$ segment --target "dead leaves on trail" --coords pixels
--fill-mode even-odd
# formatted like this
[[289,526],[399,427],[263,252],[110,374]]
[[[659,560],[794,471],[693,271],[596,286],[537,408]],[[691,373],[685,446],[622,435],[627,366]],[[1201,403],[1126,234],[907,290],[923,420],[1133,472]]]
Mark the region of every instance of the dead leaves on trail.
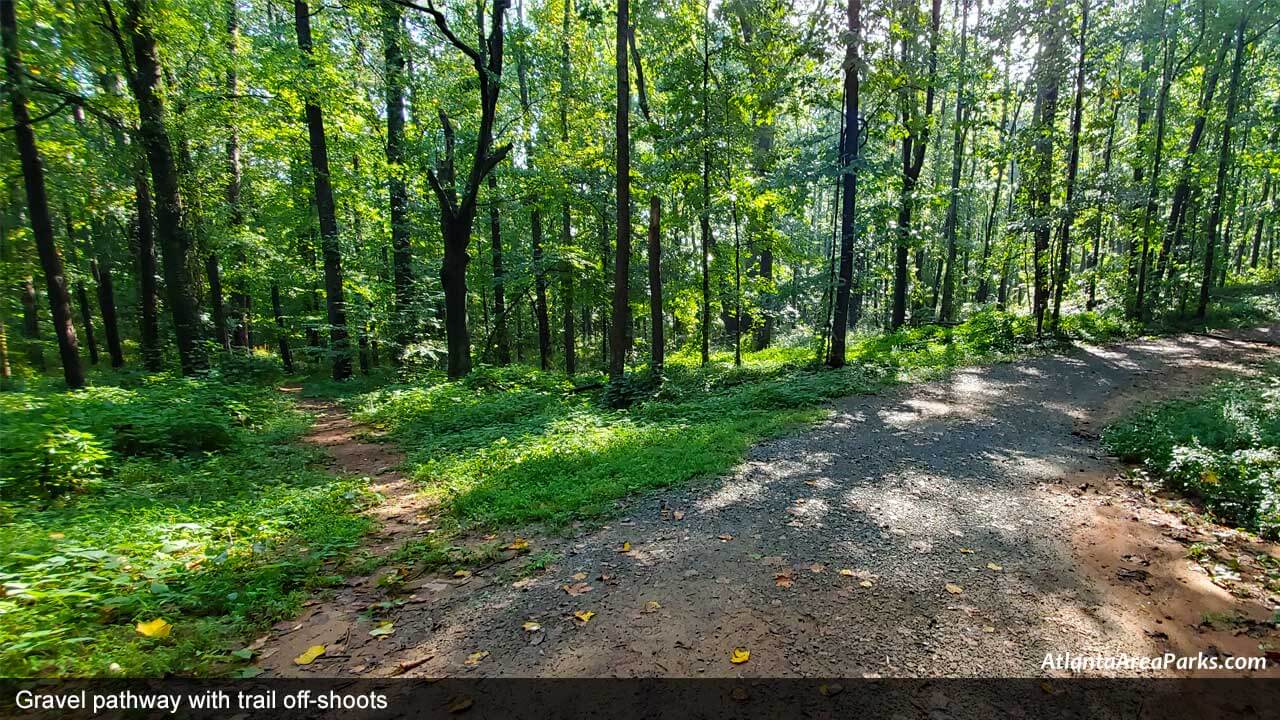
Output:
[[792,587],[793,583],[793,578],[789,569],[779,573],[775,577],[775,585],[781,588],[788,589]]
[[471,653],[465,660],[463,664],[468,667],[476,667],[486,658],[491,654],[487,651],[479,651]]
[[590,592],[594,589],[592,586],[584,582],[578,582],[571,584],[567,584],[561,587],[569,596],[574,597]]
[[733,664],[741,664],[747,662],[750,658],[750,652],[748,648],[742,647],[735,647],[732,651],[730,658],[730,662]]

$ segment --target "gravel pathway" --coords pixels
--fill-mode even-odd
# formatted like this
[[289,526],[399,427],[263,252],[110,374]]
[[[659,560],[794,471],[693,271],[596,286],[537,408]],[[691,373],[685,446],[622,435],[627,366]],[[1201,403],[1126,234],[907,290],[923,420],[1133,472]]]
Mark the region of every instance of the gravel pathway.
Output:
[[[571,539],[531,537],[532,556],[550,550],[558,559],[544,571],[518,581],[519,559],[463,578],[424,577],[403,588],[405,603],[358,616],[352,607],[340,608],[348,627],[327,627],[333,660],[299,668],[282,652],[262,664],[275,673],[300,675],[427,676],[1018,676],[1041,675],[1045,653],[1158,655],[1168,649],[1157,627],[1164,613],[1137,588],[1103,580],[1116,570],[1089,550],[1098,513],[1118,500],[1096,490],[1120,469],[1102,451],[1095,437],[1103,423],[1139,402],[1185,391],[1222,374],[1241,372],[1279,355],[1272,345],[1184,335],[956,372],[947,379],[839,401],[829,420],[799,433],[759,444],[733,473],[709,485],[631,501],[619,520]],[[281,626],[284,647],[301,647],[336,612],[333,600],[313,607],[296,622]],[[1138,529],[1110,533],[1129,543],[1147,542],[1156,522],[1137,523]],[[367,631],[390,618],[394,633],[372,638]],[[730,663],[735,647],[750,650],[747,662]],[[573,613],[593,613],[585,623]]]

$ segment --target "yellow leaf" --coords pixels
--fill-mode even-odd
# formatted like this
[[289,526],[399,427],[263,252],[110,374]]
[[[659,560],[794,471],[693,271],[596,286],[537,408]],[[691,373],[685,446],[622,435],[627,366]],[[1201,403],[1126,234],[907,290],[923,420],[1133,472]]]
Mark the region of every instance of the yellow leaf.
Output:
[[171,624],[160,618],[147,622],[139,622],[136,626],[137,632],[147,637],[158,638],[164,638],[169,636],[172,628]]
[[945,586],[946,591],[952,594],[960,594],[964,591],[963,587],[953,583],[947,583]]
[[529,544],[526,539],[517,537],[514,541],[507,546],[507,549],[519,551],[529,549]]
[[874,586],[874,583],[870,580],[863,580],[858,584],[862,587],[866,588],[870,588]]
[[325,653],[326,647],[322,645],[315,645],[310,647],[303,653],[294,659],[294,663],[298,665],[309,665]]
[[574,617],[581,621],[584,624],[588,623],[595,614],[593,611],[574,611]]
[[49,538],[55,540],[60,540],[65,538],[65,534],[61,532],[52,532],[47,534]]
[[842,576],[851,577],[856,576],[853,570],[848,568],[844,568],[839,570],[839,574]]
[[657,601],[651,601],[653,600],[647,602],[644,612],[650,613],[662,608],[662,605]]
[[455,571],[453,576],[457,578],[467,578],[472,575],[471,571],[463,569]]
[[377,637],[389,635],[394,632],[394,625],[392,621],[385,621],[369,631],[369,636]]
[[523,623],[522,627],[525,631],[530,632],[535,632],[539,631],[543,627],[538,623],[530,621]]
[[983,632],[988,633],[994,633],[996,629],[993,625],[987,625],[982,627]]
[[576,581],[581,581],[586,580],[587,574],[583,572],[580,572],[573,575],[572,579]]
[[632,548],[631,544],[628,542],[624,542],[622,546],[616,552],[623,553],[627,553],[631,552]]
[[744,647],[735,647],[732,651],[730,660],[732,664],[741,664],[747,662],[750,658],[750,651]]
[[997,564],[993,562],[988,562],[986,566],[989,570],[996,571],[1002,571],[1002,566]]
[[685,516],[685,512],[681,511],[674,511],[672,517],[677,521],[683,520]]
[[973,554],[974,552],[975,551],[971,549],[966,547],[961,547],[959,551],[960,553],[965,554]]
[[464,661],[464,665],[471,667],[477,666],[481,661],[491,654],[487,651],[478,651],[470,654]]
[[1212,470],[1208,470],[1203,473],[1201,477],[1202,482],[1206,484],[1214,485],[1218,483],[1219,479],[1216,473]]

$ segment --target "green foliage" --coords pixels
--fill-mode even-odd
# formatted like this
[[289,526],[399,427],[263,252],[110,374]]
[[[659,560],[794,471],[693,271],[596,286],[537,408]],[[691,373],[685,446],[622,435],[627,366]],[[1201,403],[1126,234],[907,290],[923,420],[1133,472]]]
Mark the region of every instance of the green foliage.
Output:
[[[99,387],[69,394],[9,394],[2,397],[5,477],[16,489],[0,507],[0,583],[0,676],[212,673],[237,660],[225,653],[246,634],[295,613],[311,589],[329,584],[325,564],[348,553],[369,524],[357,511],[369,500],[361,482],[335,479],[313,467],[320,453],[290,443],[309,423],[272,390],[157,377],[132,388]],[[21,459],[52,449],[58,460],[49,474],[76,491],[51,498],[19,471]],[[121,420],[129,420],[146,442],[147,453],[130,455],[106,447],[118,444]],[[218,453],[192,452],[194,437],[212,427],[227,428],[231,442]],[[134,630],[134,623],[162,618],[174,626],[169,638],[146,638]],[[212,423],[181,424],[182,414]],[[163,445],[171,436],[180,446]]]
[[1280,378],[1275,377],[1280,368],[1272,367],[1267,377],[1220,383],[1198,399],[1166,403],[1147,409],[1110,427],[1104,435],[1106,446],[1126,461],[1140,463],[1157,476],[1166,487],[1200,498],[1210,512],[1226,523],[1251,529],[1269,537],[1280,537]]

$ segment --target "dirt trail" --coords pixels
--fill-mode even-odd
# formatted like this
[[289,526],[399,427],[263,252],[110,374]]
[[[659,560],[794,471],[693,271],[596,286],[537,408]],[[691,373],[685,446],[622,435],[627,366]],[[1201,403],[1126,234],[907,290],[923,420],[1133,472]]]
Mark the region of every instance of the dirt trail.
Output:
[[[1168,508],[1112,480],[1120,470],[1095,440],[1105,422],[1140,403],[1189,391],[1218,376],[1245,372],[1279,356],[1274,328],[1243,341],[1193,335],[1078,350],[1072,354],[957,371],[947,379],[839,401],[830,419],[804,431],[757,445],[739,467],[712,485],[633,500],[618,521],[571,538],[532,538],[532,553],[554,552],[556,561],[524,579],[517,560],[461,578],[424,578],[399,590],[400,605],[374,606],[387,598],[359,584],[280,626],[261,665],[276,674],[386,676],[1018,676],[1060,674],[1040,669],[1046,653],[1157,655],[1167,652],[1254,655],[1269,631],[1260,627],[1213,629],[1201,623],[1203,612],[1237,612],[1262,621],[1280,599],[1236,600],[1188,559],[1185,543],[1203,534]],[[328,659],[302,668],[289,660],[311,644],[328,644]],[[341,440],[330,447],[337,457],[364,455]],[[374,638],[368,630],[390,619],[394,633]],[[730,663],[735,646],[751,650],[747,663]],[[383,445],[372,464],[393,465]],[[1273,546],[1245,549],[1280,556]],[[335,418],[334,439],[348,430]],[[574,612],[594,613],[585,623]]]

